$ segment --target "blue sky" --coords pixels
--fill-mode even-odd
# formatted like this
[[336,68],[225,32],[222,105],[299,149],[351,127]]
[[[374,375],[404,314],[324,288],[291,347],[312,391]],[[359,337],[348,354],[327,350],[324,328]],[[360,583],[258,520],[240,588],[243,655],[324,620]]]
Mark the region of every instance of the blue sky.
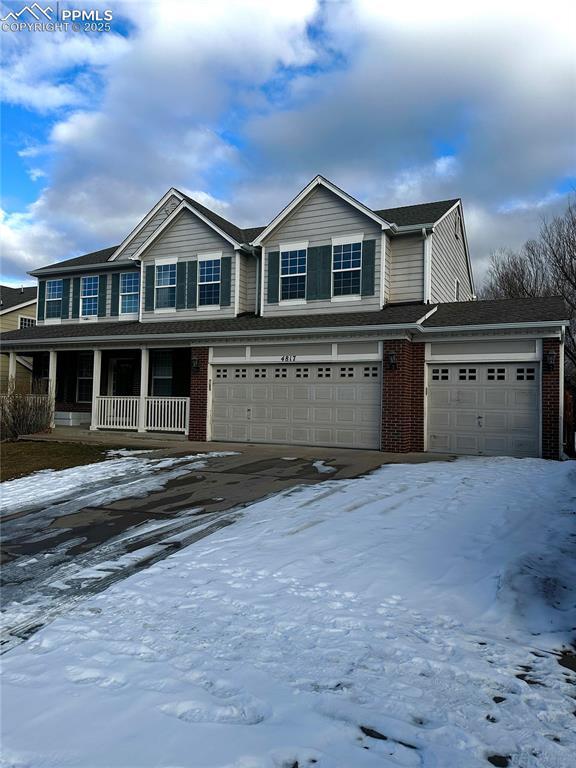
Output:
[[[514,0],[504,7],[490,0],[474,8],[450,0],[437,4],[406,1],[398,8],[376,0],[270,2],[266,0],[150,1],[108,3],[114,14],[109,33],[0,32],[2,73],[2,281],[16,284],[26,280],[26,270],[120,242],[170,185],[182,188],[240,225],[263,225],[317,173],[322,173],[367,204],[377,208],[462,196],[474,265],[480,278],[493,249],[517,246],[536,233],[542,217],[557,214],[576,187],[575,60],[570,32],[576,20],[570,3],[553,0],[540,12]],[[2,16],[22,3],[1,3]],[[74,7],[99,8],[97,3],[73,3]]]

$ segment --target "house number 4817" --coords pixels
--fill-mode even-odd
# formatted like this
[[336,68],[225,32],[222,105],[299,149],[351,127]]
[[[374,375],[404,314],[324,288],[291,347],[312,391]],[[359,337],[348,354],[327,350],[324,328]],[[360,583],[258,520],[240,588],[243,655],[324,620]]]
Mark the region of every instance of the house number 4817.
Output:
[[289,354],[281,356],[281,362],[286,363],[291,362],[295,362],[296,358],[296,356],[292,354]]

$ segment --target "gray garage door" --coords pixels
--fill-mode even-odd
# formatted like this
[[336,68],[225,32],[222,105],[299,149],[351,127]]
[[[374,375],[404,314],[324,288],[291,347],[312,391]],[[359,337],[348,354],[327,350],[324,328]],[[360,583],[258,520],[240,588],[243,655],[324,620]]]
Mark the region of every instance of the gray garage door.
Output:
[[501,364],[467,364],[459,365],[428,365],[428,447],[430,451],[472,455],[506,455],[523,457],[539,455],[539,365],[535,363]]
[[381,365],[377,363],[344,364],[226,365],[212,367],[212,438],[216,440],[318,445],[377,449],[379,445],[381,397]]

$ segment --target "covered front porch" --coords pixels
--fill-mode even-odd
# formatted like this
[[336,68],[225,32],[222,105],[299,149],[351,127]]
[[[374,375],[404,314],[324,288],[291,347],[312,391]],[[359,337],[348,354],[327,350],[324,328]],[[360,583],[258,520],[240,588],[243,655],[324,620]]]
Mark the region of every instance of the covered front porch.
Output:
[[193,364],[189,348],[142,348],[132,349],[54,350],[33,352],[33,392],[45,392],[52,396],[54,404],[54,425],[75,427],[88,426],[92,430],[122,430],[142,432],[160,432],[188,434],[190,415],[190,386]]

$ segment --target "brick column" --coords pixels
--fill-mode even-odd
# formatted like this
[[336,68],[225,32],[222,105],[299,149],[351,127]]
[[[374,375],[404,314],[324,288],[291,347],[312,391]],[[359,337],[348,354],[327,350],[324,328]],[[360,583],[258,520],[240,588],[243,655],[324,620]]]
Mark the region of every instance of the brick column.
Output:
[[[560,456],[560,376],[564,374],[560,369],[561,362],[560,355],[560,343],[558,339],[543,339],[543,345],[541,414],[542,424],[542,458],[559,460]],[[553,370],[547,370],[546,356],[550,351],[556,354]]]
[[[384,341],[381,451],[397,452],[424,451],[424,344],[417,344],[404,340]],[[389,353],[396,354],[396,369],[389,370],[387,362]]]
[[191,348],[191,361],[197,360],[200,365],[196,373],[191,370],[190,381],[190,418],[188,439],[195,441],[206,441],[207,435],[207,415],[208,393],[208,347],[199,347],[195,348]]

